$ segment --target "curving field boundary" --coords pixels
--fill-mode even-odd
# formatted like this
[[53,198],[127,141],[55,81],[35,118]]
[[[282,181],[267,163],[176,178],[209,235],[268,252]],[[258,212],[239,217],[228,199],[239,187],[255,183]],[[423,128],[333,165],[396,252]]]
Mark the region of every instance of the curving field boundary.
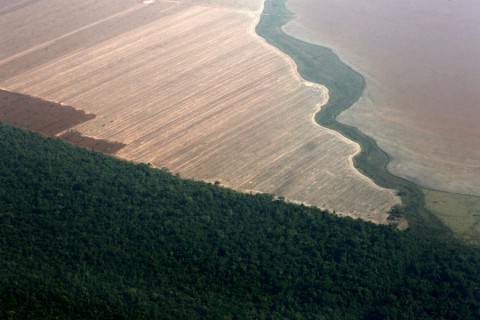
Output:
[[315,116],[315,121],[320,125],[336,131],[360,145],[361,150],[353,159],[354,166],[381,187],[398,190],[404,206],[404,211],[409,223],[410,227],[422,229],[424,233],[427,225],[436,232],[440,229],[445,232],[445,227],[425,207],[424,195],[421,190],[416,184],[390,173],[386,168],[391,158],[380,148],[375,141],[354,127],[340,123],[336,119],[338,115],[353,105],[363,94],[365,87],[365,79],[357,72],[342,62],[336,54],[328,48],[306,42],[293,37],[285,33],[282,28],[293,18],[293,14],[285,7],[285,0],[276,1],[266,0],[264,4],[264,9],[256,29],[257,34],[264,38],[267,42],[290,56],[296,64],[298,72],[305,80],[321,84],[327,87],[329,91],[329,100]]

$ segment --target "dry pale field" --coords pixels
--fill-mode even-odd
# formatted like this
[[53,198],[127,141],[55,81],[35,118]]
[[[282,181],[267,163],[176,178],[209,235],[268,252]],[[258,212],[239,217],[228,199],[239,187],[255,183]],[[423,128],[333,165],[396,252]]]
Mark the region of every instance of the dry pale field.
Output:
[[[376,222],[386,222],[387,212],[392,205],[400,201],[393,191],[380,188],[352,168],[351,159],[359,147],[337,134],[312,123],[312,116],[329,95],[323,87],[310,85],[299,80],[289,58],[266,44],[253,33],[260,1],[230,1],[237,6],[220,6],[224,1],[186,1],[158,2],[148,5],[135,1],[87,1],[62,5],[62,1],[37,1],[2,16],[0,43],[9,45],[8,49],[0,45],[0,87],[72,106],[96,117],[73,128],[84,136],[123,143],[125,147],[115,154],[119,157],[166,168],[185,177],[221,183],[239,190],[264,192]],[[22,17],[31,17],[31,23],[24,26],[13,23]],[[0,14],[6,10],[13,1],[6,1],[0,8]],[[76,9],[97,6],[93,13]]]
[[290,0],[287,5],[297,16],[285,29],[291,35],[332,48],[342,59],[365,77],[367,85],[366,91],[357,104],[339,116],[339,121],[356,127],[374,139],[393,158],[388,168],[391,172],[428,188],[480,196],[480,59],[480,1],[470,0],[460,2],[431,0],[414,1],[350,0]]

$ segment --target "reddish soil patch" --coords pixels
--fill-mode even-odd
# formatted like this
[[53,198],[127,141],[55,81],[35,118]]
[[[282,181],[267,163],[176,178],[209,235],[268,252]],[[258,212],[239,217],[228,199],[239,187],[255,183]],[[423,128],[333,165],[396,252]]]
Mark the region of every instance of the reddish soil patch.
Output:
[[[9,124],[41,133],[47,136],[56,137],[59,133],[96,117],[95,115],[86,113],[75,109],[71,107],[29,96],[4,90],[0,90],[0,121]],[[116,152],[125,146],[124,144],[91,138],[82,136],[78,131],[70,131],[58,136],[61,138],[72,143],[98,151],[111,154]]]
[[73,130],[69,130],[58,137],[76,145],[77,145],[100,152],[107,154],[113,154],[121,149],[127,145],[117,142],[111,142],[106,140],[100,139],[96,139],[88,137],[83,136],[77,131]]
[[0,90],[0,121],[13,125],[41,133],[48,136],[54,136],[61,132],[79,124],[95,118],[95,115],[76,110],[71,107],[62,105],[26,95]]

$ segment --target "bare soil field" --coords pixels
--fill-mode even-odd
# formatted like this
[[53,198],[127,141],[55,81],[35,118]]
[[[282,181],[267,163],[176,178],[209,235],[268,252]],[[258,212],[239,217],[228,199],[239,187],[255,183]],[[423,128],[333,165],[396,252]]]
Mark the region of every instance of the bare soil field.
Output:
[[39,132],[47,136],[54,136],[61,132],[79,124],[95,118],[94,114],[87,114],[83,111],[79,111],[69,106],[64,106],[51,102],[21,94],[0,90],[0,121],[16,126]]
[[58,136],[58,137],[71,143],[90,149],[107,154],[114,154],[116,153],[126,145],[118,142],[114,142],[102,139],[97,139],[89,137],[84,136],[76,130],[69,130]]
[[[219,1],[157,2],[148,5],[133,1],[111,1],[112,6],[97,7],[96,20],[90,15],[85,18],[75,7],[89,4],[72,3],[57,10],[76,11],[74,27],[57,30],[48,38],[30,40],[32,32],[8,41],[23,42],[17,49],[0,55],[0,86],[10,90],[65,104],[95,115],[93,119],[71,128],[85,137],[119,142],[127,145],[115,153],[118,157],[166,168],[184,177],[209,181],[219,181],[224,185],[243,191],[264,192],[371,221],[386,223],[387,211],[400,200],[394,191],[380,188],[352,167],[352,157],[358,150],[358,146],[332,131],[316,126],[311,120],[313,115],[326,101],[329,92],[323,87],[310,85],[299,79],[290,59],[260,39],[253,31],[259,11],[250,6],[254,1],[245,1],[246,7],[221,6]],[[53,31],[58,12],[44,9],[41,18],[35,19],[28,28],[34,31],[36,23],[53,24],[42,28]],[[45,0],[31,5],[54,6],[59,5],[59,1]],[[9,14],[21,17],[28,6]],[[4,28],[13,31],[14,25],[5,24]]]
[[[79,132],[72,130],[67,130],[72,127],[95,118],[94,114],[86,114],[84,111],[76,110],[72,107],[66,106],[21,94],[11,92],[0,89],[0,121],[9,124],[26,129],[38,132],[50,137],[58,137],[72,143],[104,153],[111,154],[115,153],[125,146],[124,144],[110,141],[82,136]],[[59,136],[57,135],[62,132],[65,132]]]

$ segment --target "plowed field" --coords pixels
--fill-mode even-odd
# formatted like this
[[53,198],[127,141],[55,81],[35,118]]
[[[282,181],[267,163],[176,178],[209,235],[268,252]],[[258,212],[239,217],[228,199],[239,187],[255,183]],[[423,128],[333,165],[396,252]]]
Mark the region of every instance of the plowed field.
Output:
[[[41,133],[47,136],[54,137],[58,136],[62,139],[81,146],[101,152],[109,154],[117,153],[125,144],[82,136],[79,132],[69,129],[77,125],[95,118],[95,115],[86,113],[68,106],[66,106],[21,94],[0,90],[0,122],[8,123],[12,125]],[[57,135],[62,132],[63,134]]]
[[[312,116],[328,97],[327,89],[302,82],[289,58],[267,44],[253,32],[259,11],[251,9],[259,2],[245,1],[245,6],[220,7],[218,1],[158,2],[148,5],[133,1],[89,1],[61,5],[62,1],[45,0],[36,2],[4,15],[2,21],[13,21],[2,26],[13,33],[16,19],[30,16],[34,6],[43,7],[20,36],[0,37],[0,43],[17,44],[15,49],[1,49],[0,54],[0,87],[72,106],[97,117],[72,128],[84,136],[118,142],[127,145],[115,154],[123,158],[167,168],[185,177],[221,183],[239,190],[264,192],[376,222],[386,222],[387,212],[392,205],[399,202],[393,191],[380,188],[353,168],[351,158],[358,150],[358,146],[335,133],[312,123]],[[47,24],[41,28],[52,32],[34,38],[36,24]],[[67,28],[62,29],[64,15],[69,15],[69,11],[76,12]],[[75,7],[99,6],[93,14],[82,13]]]

